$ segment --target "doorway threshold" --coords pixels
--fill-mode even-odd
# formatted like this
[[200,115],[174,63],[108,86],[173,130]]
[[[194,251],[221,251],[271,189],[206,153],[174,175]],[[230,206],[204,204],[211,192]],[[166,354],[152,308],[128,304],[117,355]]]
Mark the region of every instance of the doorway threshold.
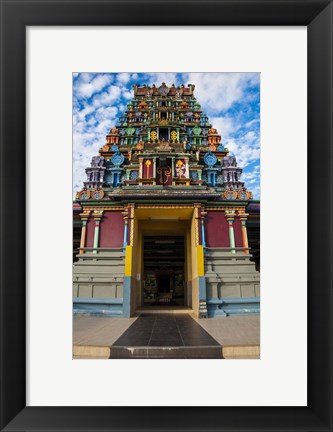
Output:
[[162,313],[160,314],[167,313],[167,314],[174,313],[188,313],[190,314],[194,312],[192,308],[180,306],[144,306],[136,310],[136,314],[139,315],[143,313],[147,314],[152,313],[150,314]]

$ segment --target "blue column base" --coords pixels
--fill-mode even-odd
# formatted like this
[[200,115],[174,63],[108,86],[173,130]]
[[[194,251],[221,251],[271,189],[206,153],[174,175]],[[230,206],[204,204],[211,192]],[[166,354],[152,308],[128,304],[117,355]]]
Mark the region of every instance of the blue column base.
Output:
[[207,300],[208,317],[217,317],[249,315],[256,315],[260,314],[260,297],[249,297],[247,298],[212,298]]
[[130,317],[131,315],[131,276],[124,276],[123,281],[124,279],[123,290],[123,316],[126,317]]
[[75,315],[96,316],[123,317],[123,298],[83,298],[75,297],[73,300],[73,314]]

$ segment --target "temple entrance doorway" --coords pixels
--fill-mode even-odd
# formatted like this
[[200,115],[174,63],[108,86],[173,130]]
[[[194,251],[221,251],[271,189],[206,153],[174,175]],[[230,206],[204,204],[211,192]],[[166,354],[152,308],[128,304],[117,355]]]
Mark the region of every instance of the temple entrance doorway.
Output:
[[184,236],[176,235],[170,236],[151,236],[147,235],[143,237],[143,268],[144,272],[143,285],[143,306],[185,306],[185,288],[186,284],[185,271],[185,240]]

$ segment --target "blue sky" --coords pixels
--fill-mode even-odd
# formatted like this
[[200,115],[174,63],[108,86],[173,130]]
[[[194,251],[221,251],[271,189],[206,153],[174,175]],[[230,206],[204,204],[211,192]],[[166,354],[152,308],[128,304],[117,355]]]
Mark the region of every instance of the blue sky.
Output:
[[126,108],[127,103],[133,98],[132,84],[154,84],[158,87],[163,81],[169,86],[191,83],[195,85],[194,95],[208,116],[211,123],[218,131],[222,137],[222,142],[237,159],[238,164],[243,170],[242,178],[248,190],[252,191],[255,199],[260,199],[260,73],[102,73],[73,73],[73,185],[74,193],[81,189],[86,178],[85,169],[90,163],[92,156],[97,155],[99,149],[105,142],[105,137],[108,132],[116,123],[117,119]]

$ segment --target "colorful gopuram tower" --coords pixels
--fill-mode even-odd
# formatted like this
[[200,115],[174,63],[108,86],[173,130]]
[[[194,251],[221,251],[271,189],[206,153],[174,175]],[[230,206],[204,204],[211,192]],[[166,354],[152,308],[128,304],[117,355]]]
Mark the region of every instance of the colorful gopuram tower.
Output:
[[134,86],[134,98],[128,104],[126,110],[106,136],[106,140],[86,170],[87,178],[76,198],[77,205],[81,206],[82,231],[78,259],[74,264],[74,313],[129,317],[142,307],[160,306],[189,307],[197,315],[210,317],[259,313],[259,274],[250,258],[246,224],[248,216],[247,209],[252,200],[252,193],[248,191],[241,180],[242,170],[235,159],[223,145],[219,133],[211,124],[194,95],[195,85],[169,87],[164,83],[159,86]]

